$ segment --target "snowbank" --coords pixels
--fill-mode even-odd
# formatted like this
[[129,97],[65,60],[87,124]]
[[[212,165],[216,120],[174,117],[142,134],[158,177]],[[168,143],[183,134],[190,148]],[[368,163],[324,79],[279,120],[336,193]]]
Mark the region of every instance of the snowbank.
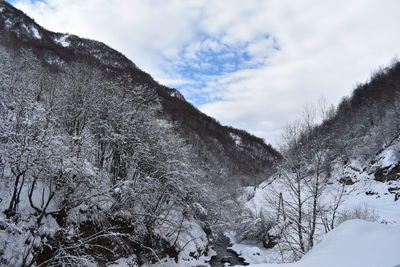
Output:
[[[346,185],[346,192],[343,198],[343,202],[340,206],[338,212],[341,214],[346,211],[365,206],[374,212],[379,222],[385,222],[393,224],[400,224],[400,201],[395,201],[395,193],[400,189],[400,180],[383,182],[374,180],[374,175],[372,169],[384,166],[388,161],[384,164],[371,166],[364,170],[357,161],[353,160],[350,165],[342,166],[339,164],[334,164],[332,175],[333,179],[331,184],[327,186],[321,199],[323,204],[328,204],[334,201],[334,194],[341,190],[342,184],[338,181],[340,177],[348,177],[356,183]],[[275,190],[283,193],[285,198],[287,194],[285,187],[280,189],[279,180],[273,181],[265,181],[258,186],[253,196],[243,200],[248,208],[255,214],[259,214],[262,210],[265,214],[273,213],[274,211],[269,202],[268,196]],[[246,197],[249,195],[248,191],[246,188]],[[388,151],[385,155],[389,155]]]
[[267,249],[258,247],[256,244],[248,244],[234,243],[229,249],[237,253],[240,257],[244,259],[246,263],[251,263],[249,264],[258,263],[263,263],[268,262],[267,260],[268,254],[268,250]]
[[203,255],[203,253],[207,251],[208,239],[206,234],[200,225],[195,219],[191,218],[185,218],[181,210],[175,209],[177,210],[170,210],[165,216],[165,222],[161,223],[154,231],[161,236],[164,240],[168,241],[171,245],[176,247],[180,250],[179,259],[182,260],[189,260],[194,257],[199,257]]
[[291,264],[258,264],[248,265],[251,267],[393,267],[400,264],[400,250],[399,246],[400,234],[400,225],[388,225],[368,222],[360,220],[351,220],[345,222],[338,227],[327,234],[324,239],[299,261]]

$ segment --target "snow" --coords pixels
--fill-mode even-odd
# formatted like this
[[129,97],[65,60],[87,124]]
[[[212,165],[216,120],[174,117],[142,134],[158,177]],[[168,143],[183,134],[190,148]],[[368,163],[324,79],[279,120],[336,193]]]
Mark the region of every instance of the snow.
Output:
[[351,186],[349,186],[349,190],[352,190],[351,194],[346,197],[344,202],[342,205],[342,209],[350,209],[365,206],[370,208],[378,216],[377,220],[382,222],[391,223],[400,223],[400,201],[394,201],[394,195],[387,190],[393,187],[400,187],[400,181],[393,181],[386,183],[379,182],[371,179],[361,181]]
[[[32,201],[37,207],[42,208],[49,195],[49,189],[42,181],[37,181],[35,188],[32,194]],[[31,213],[36,212],[31,206],[29,202],[28,193],[30,189],[31,184],[25,184],[21,190],[21,194],[19,206],[19,212],[20,216],[26,216],[27,218],[31,217]],[[9,203],[11,199],[13,190],[12,189],[13,184],[9,180],[5,179],[6,180],[0,181],[0,192],[1,200],[0,202],[3,206],[3,203]],[[49,204],[47,211],[50,212],[58,210],[56,204],[53,199]]]
[[400,264],[399,242],[400,232],[400,226],[389,225],[369,222],[358,220],[351,220],[345,222],[327,234],[322,242],[318,244],[298,262],[289,264],[260,264],[248,265],[251,267],[338,267],[391,267]]
[[154,231],[173,245],[177,246],[181,250],[179,256],[179,260],[190,260],[194,256],[201,256],[207,249],[208,239],[206,234],[199,223],[195,219],[191,218],[187,218],[183,217],[183,212],[177,209],[176,210],[172,210],[167,214],[165,214],[165,222],[159,225]]
[[269,194],[271,182],[267,181],[265,181],[258,186],[254,192],[254,187],[252,187],[254,193],[252,194],[248,193],[252,190],[249,188],[245,188],[246,192],[248,195],[248,200],[246,203],[247,208],[249,208],[254,214],[258,214],[261,210],[265,210],[269,205],[268,206],[268,201],[266,197]]
[[229,133],[231,137],[234,141],[236,145],[240,145],[242,143],[241,138],[241,137],[233,133]]
[[67,34],[65,35],[63,35],[58,38],[55,38],[54,41],[64,47],[68,47],[70,44],[71,43],[67,41],[67,38],[70,36]]
[[240,242],[237,241],[233,232],[231,233],[225,232],[226,236],[228,236],[232,245],[231,247],[228,247],[228,250],[234,251],[239,257],[243,259],[245,263],[251,264],[264,263],[274,263],[282,261],[282,256],[280,252],[275,248],[271,249],[267,249],[263,247],[261,242],[251,241],[252,240],[247,240]]
[[27,248],[31,243],[33,247],[38,248],[41,244],[42,239],[40,236],[52,235],[60,228],[51,215],[44,219],[40,227],[35,229],[37,236],[33,236],[31,232],[34,228],[36,223],[35,217],[26,217],[17,222],[10,219],[6,219],[2,213],[0,213],[0,266],[22,266],[24,256],[28,262],[33,258],[32,251]]
[[[180,259],[178,263],[173,259],[167,257],[167,258],[162,259],[158,262],[154,264],[144,265],[144,267],[193,267],[195,266],[200,267],[200,266],[204,267],[208,267],[210,266],[209,262],[212,256],[216,255],[215,251],[214,251],[210,249],[208,252],[208,256],[202,256],[197,259],[193,258],[188,259],[184,260]],[[112,266],[107,266],[110,267]]]
[[207,216],[208,215],[207,211],[200,203],[196,202],[194,202],[193,205],[194,209],[200,214],[204,216]]
[[42,38],[39,32],[36,28],[32,26],[31,28],[33,35],[36,39],[42,39]]
[[183,100],[185,100],[184,96],[179,92],[181,91],[175,90],[173,91],[172,91],[168,94],[170,94],[170,96]]
[[46,60],[49,64],[58,65],[62,65],[64,62],[61,58],[54,56],[48,56],[47,60]]
[[[146,267],[190,267],[198,265],[194,262],[191,263],[186,261],[181,261],[178,263],[176,263],[173,259],[169,258],[164,258],[166,259],[162,259],[161,261],[154,264],[148,265],[143,266]],[[210,265],[201,264],[201,265],[208,266]]]
[[22,261],[23,253],[25,246],[25,242],[30,239],[30,233],[24,229],[22,229],[10,221],[5,219],[0,216],[0,256],[1,262],[3,262],[9,266],[21,266]]
[[178,264],[178,265],[191,266],[210,266],[209,262],[212,256],[216,255],[216,253],[214,250],[210,249],[209,249],[207,253],[207,256],[203,255],[197,258],[189,258],[184,260],[180,260]]
[[6,28],[8,29],[12,26],[12,22],[8,19],[6,19],[5,22]]
[[[394,194],[388,190],[394,188],[400,188],[400,180],[384,182],[376,181],[373,173],[376,168],[381,168],[391,166],[396,163],[395,150],[397,143],[383,150],[376,158],[377,159],[375,164],[363,170],[362,166],[358,161],[352,160],[351,163],[343,168],[343,166],[336,165],[333,172],[333,177],[338,177],[343,176],[351,178],[355,183],[351,185],[347,185],[346,188],[348,195],[344,197],[344,201],[341,206],[341,210],[348,210],[364,206],[369,208],[377,214],[377,221],[391,223],[400,223],[400,201],[394,201]],[[332,188],[340,186],[340,185],[336,183],[331,186],[329,191],[333,191]],[[325,201],[329,201],[328,197]]]
[[26,32],[30,33],[30,29],[24,24],[22,24],[22,28],[24,28]]
[[[265,249],[258,245],[246,240],[239,244],[235,244],[231,247],[249,263],[255,266],[266,267],[321,267],[352,267],[385,266],[392,267],[400,263],[400,252],[398,245],[400,234],[400,200],[395,201],[395,193],[400,191],[400,180],[387,181],[383,182],[375,180],[375,171],[379,169],[391,169],[397,166],[400,158],[400,140],[395,140],[378,154],[367,161],[360,162],[356,159],[352,159],[346,164],[334,161],[332,166],[331,179],[322,196],[321,204],[329,206],[333,202],[336,192],[340,191],[343,186],[339,179],[346,178],[351,182],[345,185],[345,194],[338,210],[337,224],[339,224],[335,229],[326,235],[323,230],[317,227],[316,240],[320,243],[298,262],[291,264],[276,264],[280,262],[290,262],[289,254],[280,258],[276,247],[272,249]],[[278,180],[279,179],[266,181],[259,185],[252,195],[249,188],[244,188],[244,193],[241,199],[254,215],[265,214],[273,214],[273,208],[268,197],[276,192],[282,192],[285,199],[287,193]],[[371,222],[350,220],[360,218]],[[337,254],[342,256],[336,260]],[[397,246],[397,251],[393,249]]]
[[256,190],[254,186],[246,186],[241,188],[241,193],[238,198],[237,200],[244,203],[248,201],[249,201],[254,198],[256,191],[254,190]]
[[4,8],[5,7],[0,7],[0,12],[3,12]]
[[400,158],[400,140],[398,139],[393,142],[390,146],[385,149],[379,154],[377,163],[375,165],[379,166],[382,168],[386,167],[390,167],[398,163]]
[[[29,28],[26,24],[22,24],[22,28],[29,34],[31,34],[34,38],[38,39],[42,39],[42,37],[39,32],[37,28],[32,25],[31,24]],[[7,25],[7,20],[6,23]]]
[[[400,223],[400,201],[394,201],[394,191],[390,191],[391,188],[400,188],[400,180],[395,181],[381,182],[374,179],[373,172],[369,169],[364,170],[358,161],[352,160],[350,164],[345,166],[338,164],[334,165],[332,173],[333,180],[333,184],[329,185],[323,196],[323,203],[330,203],[333,199],[333,194],[339,190],[342,185],[337,181],[339,177],[348,177],[356,183],[350,185],[346,185],[346,194],[344,200],[339,209],[339,213],[361,207],[367,207],[375,213],[379,222],[394,223]],[[259,185],[254,193],[254,196],[246,202],[247,207],[256,215],[261,211],[269,213],[268,207],[270,207],[267,196],[271,194],[274,189],[286,193],[283,189],[279,190],[279,183],[276,179],[275,181],[267,181]],[[386,149],[377,157],[382,159],[382,155],[389,155],[391,149]],[[375,164],[372,168],[377,166]]]
[[258,246],[247,244],[239,244],[237,243],[232,245],[233,246],[228,249],[235,251],[238,255],[244,259],[246,263],[263,263],[267,261],[267,253],[264,252],[266,251],[261,251],[261,250]]
[[138,265],[135,262],[136,258],[135,256],[131,256],[127,258],[122,258],[118,259],[115,263],[109,264],[108,263],[107,267],[135,267]]

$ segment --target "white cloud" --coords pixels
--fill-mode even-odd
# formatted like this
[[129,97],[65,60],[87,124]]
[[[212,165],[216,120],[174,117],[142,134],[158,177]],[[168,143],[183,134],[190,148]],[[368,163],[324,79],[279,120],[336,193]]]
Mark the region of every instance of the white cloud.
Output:
[[[396,0],[327,0],[323,1],[313,0],[218,0],[146,0],[50,0],[32,3],[26,0],[22,0],[16,5],[50,30],[74,33],[81,36],[99,40],[124,53],[140,67],[160,81],[173,85],[186,84],[193,82],[182,76],[177,65],[196,60],[197,52],[206,49],[218,51],[225,45],[244,49],[251,57],[245,69],[218,76],[199,76],[206,85],[201,91],[210,102],[199,108],[224,123],[245,129],[264,138],[269,142],[275,143],[284,124],[299,114],[303,105],[324,95],[330,102],[336,104],[342,96],[349,94],[356,82],[365,81],[371,72],[400,52],[400,37],[398,33],[400,2]],[[228,61],[225,68],[233,70]],[[191,92],[190,86],[183,92]],[[273,49],[278,44],[279,51]]]
[[[247,129],[254,133],[264,137],[269,142],[277,143],[280,131],[286,122],[295,118],[306,103],[324,96],[332,103],[337,103],[341,97],[350,93],[356,82],[365,81],[373,69],[383,64],[387,64],[393,56],[399,53],[400,38],[396,33],[398,23],[396,11],[400,6],[400,1],[280,1],[266,1],[265,9],[261,8],[252,15],[253,20],[258,21],[258,25],[277,39],[280,51],[272,53],[266,48],[264,53],[273,55],[265,58],[265,64],[256,69],[244,70],[226,76],[210,83],[209,87],[213,88],[212,92],[222,100],[206,104],[201,107],[203,111],[216,117],[223,122]],[[260,48],[259,57],[263,55]],[[254,31],[261,32],[261,28]]]

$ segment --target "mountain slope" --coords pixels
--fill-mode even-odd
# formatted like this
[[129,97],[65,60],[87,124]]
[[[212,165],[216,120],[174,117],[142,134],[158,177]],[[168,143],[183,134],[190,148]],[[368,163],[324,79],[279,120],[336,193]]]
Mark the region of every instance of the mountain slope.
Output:
[[194,154],[198,156],[198,160],[203,163],[206,170],[215,177],[220,177],[216,180],[222,185],[227,181],[248,185],[260,182],[271,173],[273,161],[279,158],[279,153],[261,139],[246,132],[229,127],[222,126],[214,119],[202,113],[185,100],[182,95],[175,90],[161,85],[154,81],[151,76],[137,68],[130,60],[120,53],[99,42],[80,38],[76,36],[50,32],[38,25],[30,18],[6,2],[1,2],[3,8],[0,21],[2,38],[1,42],[5,45],[14,49],[29,48],[41,60],[42,64],[51,69],[57,68],[59,64],[85,61],[94,66],[108,70],[110,76],[123,76],[133,86],[141,86],[146,88],[149,97],[148,101],[160,102],[162,109],[159,113],[160,117],[166,119],[172,123],[179,134],[192,146]]
[[400,61],[394,60],[391,65],[374,73],[366,83],[358,85],[351,96],[344,98],[338,107],[324,112],[324,121],[319,124],[314,121],[316,107],[304,110],[305,115],[295,122],[289,125],[284,133],[285,146],[281,153],[282,159],[277,166],[277,172],[261,184],[256,191],[250,190],[244,200],[254,216],[260,223],[253,227],[249,227],[241,234],[241,238],[257,238],[267,247],[273,247],[286,257],[279,260],[289,262],[299,259],[323,239],[324,235],[345,221],[351,219],[360,219],[388,224],[400,224],[400,218],[400,89]]
[[80,38],[76,36],[50,32],[39,26],[29,17],[2,0],[0,8],[0,265],[11,266],[41,265],[48,266],[106,266],[124,257],[137,265],[155,262],[164,257],[182,261],[205,256],[209,253],[211,236],[231,226],[230,218],[242,207],[232,198],[240,184],[256,184],[272,170],[273,161],[280,155],[262,140],[243,131],[223,126],[188,103],[179,92],[159,84],[120,53],[99,42]]

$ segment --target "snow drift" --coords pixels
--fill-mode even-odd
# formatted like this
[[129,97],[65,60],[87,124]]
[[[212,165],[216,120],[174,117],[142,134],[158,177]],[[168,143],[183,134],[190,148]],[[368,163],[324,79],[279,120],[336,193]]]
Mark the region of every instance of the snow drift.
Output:
[[399,245],[400,229],[400,225],[390,225],[368,222],[360,220],[351,220],[345,222],[327,234],[323,240],[317,245],[298,262],[289,264],[260,264],[248,265],[251,267],[393,267],[400,264],[400,250]]

